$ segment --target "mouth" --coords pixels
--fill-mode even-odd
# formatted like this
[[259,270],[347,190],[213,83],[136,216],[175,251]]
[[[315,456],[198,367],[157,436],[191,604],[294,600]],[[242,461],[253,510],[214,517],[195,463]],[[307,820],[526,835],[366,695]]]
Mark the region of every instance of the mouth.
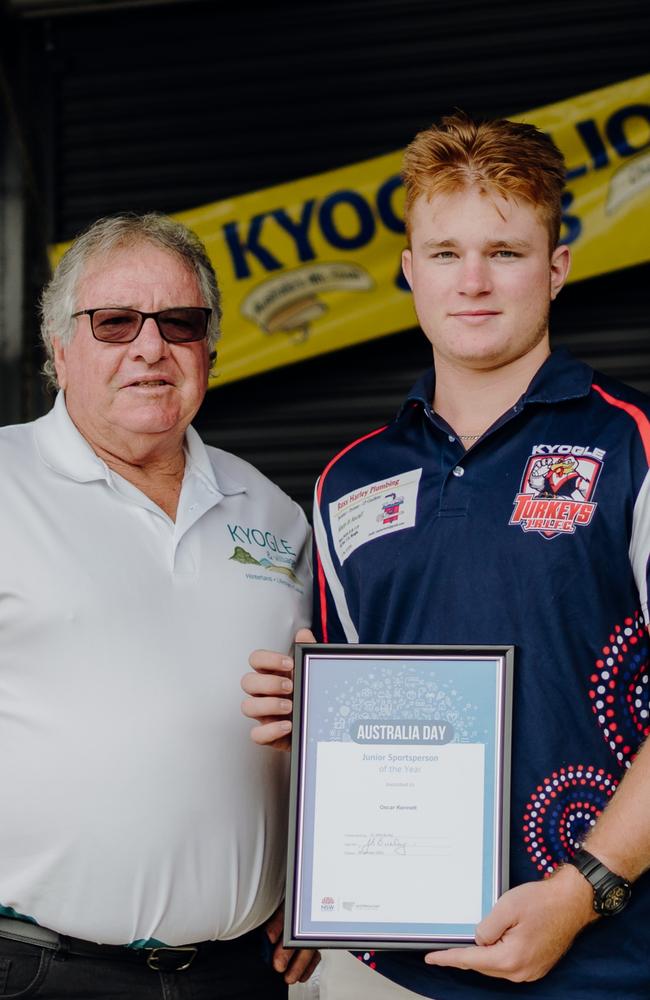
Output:
[[124,388],[133,388],[133,387],[149,389],[150,388],[157,388],[169,386],[172,384],[165,379],[143,379],[141,380],[134,380],[126,384]]
[[500,311],[496,310],[467,310],[463,311],[459,311],[450,315],[463,318],[472,318],[476,317],[479,318],[487,316],[493,316],[500,315]]
[[497,310],[466,310],[450,314],[450,317],[457,320],[461,323],[470,326],[481,325],[487,323],[492,319],[501,315],[501,312]]

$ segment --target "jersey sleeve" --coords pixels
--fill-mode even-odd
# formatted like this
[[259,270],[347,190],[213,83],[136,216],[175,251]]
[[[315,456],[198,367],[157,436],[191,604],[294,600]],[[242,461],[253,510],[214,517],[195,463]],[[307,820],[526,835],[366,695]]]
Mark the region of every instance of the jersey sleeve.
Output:
[[331,543],[331,530],[328,510],[322,499],[319,479],[316,484],[314,498],[313,518],[314,532],[314,598],[313,631],[319,642],[339,643],[358,642],[358,632],[352,620],[346,601],[344,583],[336,568],[338,562]]
[[641,609],[645,618],[646,626],[650,627],[650,620],[648,612],[648,594],[650,551],[650,416],[646,402],[643,408],[634,402],[619,398],[594,381],[592,387],[606,403],[631,418],[635,422],[640,448],[643,480],[634,504],[632,530],[629,548],[629,556],[640,599]]

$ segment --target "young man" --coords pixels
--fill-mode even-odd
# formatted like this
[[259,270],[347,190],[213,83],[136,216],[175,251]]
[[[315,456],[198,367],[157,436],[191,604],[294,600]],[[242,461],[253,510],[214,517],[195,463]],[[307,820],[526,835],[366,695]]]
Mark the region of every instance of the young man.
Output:
[[[406,152],[404,170],[408,240],[402,261],[421,327],[432,344],[434,368],[417,383],[394,421],[349,446],[328,465],[317,483],[314,519],[317,546],[315,628],[319,640],[373,643],[512,643],[516,645],[511,802],[511,886],[476,930],[476,945],[427,955],[382,953],[373,958],[379,971],[412,990],[440,1000],[521,997],[566,1000],[647,997],[650,989],[647,937],[650,908],[650,750],[642,745],[648,731],[647,567],[650,550],[650,405],[644,396],[595,372],[563,351],[550,353],[548,311],[568,275],[569,249],[558,244],[565,163],[550,139],[530,126],[506,121],[476,124],[459,113],[417,136]],[[253,738],[264,743],[288,742],[289,724],[272,719],[288,713],[279,678],[288,661],[257,652],[250,661],[261,673],[247,676],[245,712],[260,721]],[[401,497],[401,516],[359,532],[352,545],[339,535],[336,510],[343,499],[384,482]],[[628,907],[619,909],[628,892],[625,881],[634,882]],[[612,904],[611,915],[598,917],[594,908]]]

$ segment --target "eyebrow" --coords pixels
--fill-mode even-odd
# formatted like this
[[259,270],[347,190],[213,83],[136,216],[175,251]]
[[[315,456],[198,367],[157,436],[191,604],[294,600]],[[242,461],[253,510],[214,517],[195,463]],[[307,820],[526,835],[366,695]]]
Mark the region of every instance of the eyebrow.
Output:
[[[530,250],[531,244],[527,241],[522,239],[515,238],[507,240],[501,239],[487,242],[483,247],[488,250],[503,249],[511,249]],[[457,241],[453,239],[448,239],[438,240],[434,238],[425,241],[422,245],[424,249],[446,249],[455,248],[459,245]]]
[[501,240],[491,241],[487,246],[491,249],[507,248],[508,249],[512,248],[515,249],[527,250],[531,248],[531,244],[527,241],[522,239],[515,238],[507,240]]

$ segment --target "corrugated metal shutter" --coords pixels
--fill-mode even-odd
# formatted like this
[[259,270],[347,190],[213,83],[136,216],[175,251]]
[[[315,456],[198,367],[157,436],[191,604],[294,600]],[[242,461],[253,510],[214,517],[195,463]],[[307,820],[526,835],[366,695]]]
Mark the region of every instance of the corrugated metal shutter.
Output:
[[244,1],[236,5],[190,2],[53,19],[43,24],[42,57],[50,69],[50,93],[55,112],[54,187],[54,237],[65,238],[100,213],[130,208],[176,210],[338,166],[402,147],[416,131],[455,104],[479,115],[512,114],[647,71],[650,46],[650,5],[644,0],[533,0],[524,4],[513,0],[454,0],[316,0],[259,5]]
[[28,98],[27,89],[17,85],[28,61],[19,24],[8,22],[0,9],[0,423],[11,423],[29,419],[43,410],[43,397],[37,373],[41,363],[35,303],[47,274],[45,239],[40,212],[39,196],[29,152],[28,130],[26,126]]
[[[45,63],[51,120],[52,238],[63,240],[96,216],[123,209],[173,211],[352,162],[401,147],[420,128],[454,105],[478,115],[513,114],[648,71],[650,8],[646,0],[534,0],[528,3],[475,0],[315,0],[268,5],[187,3],[54,19],[33,26],[33,46]],[[341,444],[388,417],[431,354],[421,334],[396,335],[210,392],[198,421],[208,439],[251,459],[307,505],[315,473]],[[643,387],[650,387],[650,334],[645,292],[650,270],[645,266],[566,288],[555,310],[556,340],[569,343],[588,360]]]

